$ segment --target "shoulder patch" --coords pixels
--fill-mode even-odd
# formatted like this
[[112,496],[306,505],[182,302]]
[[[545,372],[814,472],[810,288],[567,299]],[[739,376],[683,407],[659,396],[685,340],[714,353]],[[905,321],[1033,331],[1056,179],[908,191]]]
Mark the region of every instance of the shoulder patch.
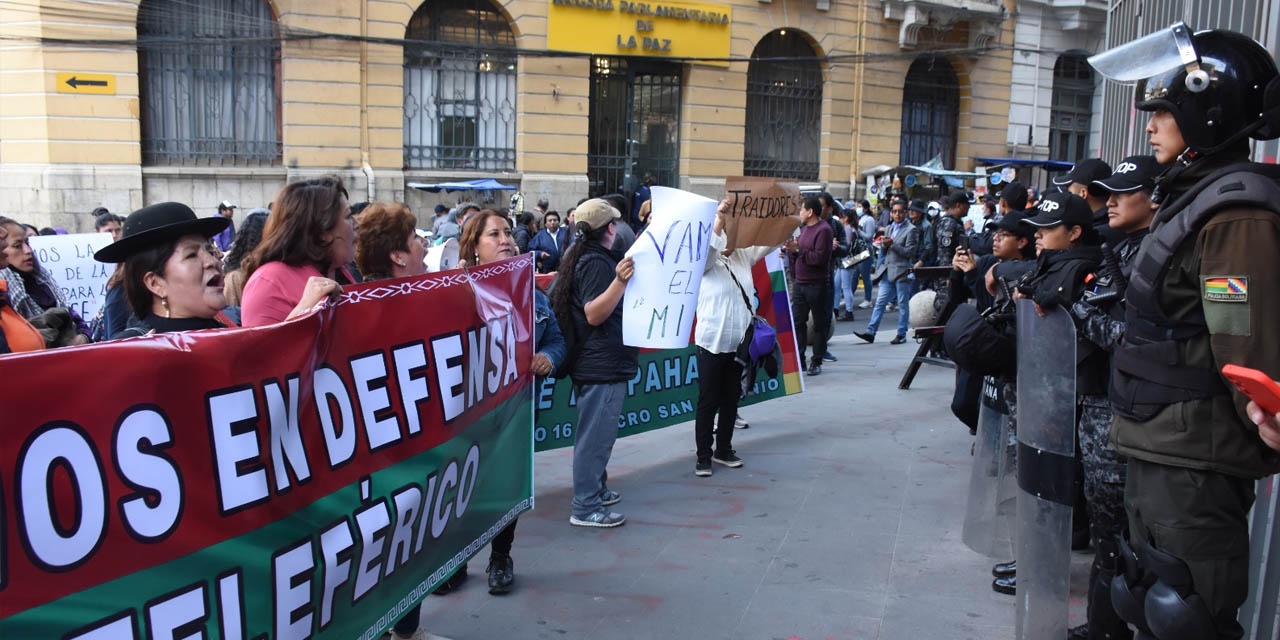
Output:
[[1248,302],[1248,278],[1244,276],[1203,276],[1202,280],[1203,286],[1203,299],[1208,301],[1223,302]]

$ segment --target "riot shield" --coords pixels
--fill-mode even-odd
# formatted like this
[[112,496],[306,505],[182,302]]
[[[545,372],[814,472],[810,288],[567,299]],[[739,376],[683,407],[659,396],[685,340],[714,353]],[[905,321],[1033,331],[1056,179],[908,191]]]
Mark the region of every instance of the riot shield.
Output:
[[1075,328],[1067,311],[1060,308],[1049,310],[1041,318],[1031,300],[1017,300],[1018,383],[1017,388],[1018,483],[1020,490],[1017,501],[1017,639],[1032,640],[1067,637],[1068,609],[1075,439]]
[[1009,411],[1003,396],[1002,383],[989,375],[983,380],[978,427],[970,479],[966,515],[962,532],[962,541],[973,550],[986,556],[1007,560],[1013,557],[1012,540],[1013,519],[1017,495],[1016,470],[1016,442],[1010,428]]

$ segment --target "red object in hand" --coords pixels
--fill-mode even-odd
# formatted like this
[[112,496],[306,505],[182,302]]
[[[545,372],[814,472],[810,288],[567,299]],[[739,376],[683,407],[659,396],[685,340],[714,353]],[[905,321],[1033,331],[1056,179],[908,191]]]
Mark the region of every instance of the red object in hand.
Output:
[[1280,387],[1266,374],[1255,369],[1229,364],[1223,367],[1222,374],[1229,380],[1243,393],[1269,414],[1280,414]]

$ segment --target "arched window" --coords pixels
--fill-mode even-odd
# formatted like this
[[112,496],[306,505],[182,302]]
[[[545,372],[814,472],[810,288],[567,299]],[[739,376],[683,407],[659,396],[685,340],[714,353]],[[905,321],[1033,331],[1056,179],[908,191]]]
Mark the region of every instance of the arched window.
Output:
[[1055,63],[1050,120],[1050,159],[1074,162],[1084,158],[1086,154],[1091,121],[1094,84],[1093,73],[1083,53],[1068,53],[1060,56]]
[[507,171],[515,169],[516,55],[500,49],[515,47],[515,36],[505,18],[489,0],[428,0],[415,12],[407,28],[407,39],[417,42],[404,46],[404,139],[406,168],[423,168]]
[[[818,178],[822,89],[822,72],[814,50],[803,35],[793,30],[783,29],[768,33],[755,47],[748,70],[744,162],[744,175],[766,176],[813,180]],[[807,60],[780,61],[759,60],[761,58],[811,58]]]
[[142,152],[144,165],[267,165],[277,163],[281,156],[279,85],[280,48],[273,11],[265,0],[143,0],[138,7],[138,42]]
[[909,69],[903,91],[900,150],[900,163],[904,165],[922,165],[939,156],[945,168],[955,167],[956,131],[959,102],[959,86],[951,64],[943,57],[922,56],[916,59]]

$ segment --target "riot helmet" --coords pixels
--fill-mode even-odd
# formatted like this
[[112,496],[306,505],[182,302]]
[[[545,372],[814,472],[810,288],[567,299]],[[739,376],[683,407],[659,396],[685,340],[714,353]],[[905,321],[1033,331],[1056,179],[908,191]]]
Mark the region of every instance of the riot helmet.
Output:
[[1258,42],[1236,32],[1217,30],[1192,33],[1185,23],[1178,22],[1165,29],[1090,57],[1088,62],[1103,76],[1118,82],[1135,82],[1135,108],[1144,111],[1167,110],[1173,117],[1188,148],[1200,155],[1212,154],[1248,137],[1264,140],[1280,137],[1280,81],[1274,59]]

